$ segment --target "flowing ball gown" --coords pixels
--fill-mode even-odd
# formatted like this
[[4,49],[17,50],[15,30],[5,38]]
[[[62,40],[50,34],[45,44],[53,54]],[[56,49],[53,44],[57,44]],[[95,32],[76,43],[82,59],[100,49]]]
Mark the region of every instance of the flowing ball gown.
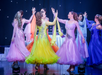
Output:
[[[94,25],[93,28],[91,23],[91,30],[90,28],[91,34],[91,41],[90,41],[88,50],[89,52],[89,56],[87,60],[87,64],[90,65],[97,65],[102,64],[102,40],[100,35],[101,31],[101,30],[95,28],[99,25]],[[88,27],[90,27],[89,24]]]
[[34,64],[52,64],[57,62],[59,58],[55,53],[51,46],[47,36],[47,27],[49,27],[45,24],[45,20],[40,27],[38,25],[37,27],[39,30],[38,38],[36,42],[34,39],[34,43],[32,48],[31,53],[27,58],[25,62],[29,64],[29,63]]
[[76,43],[78,47],[78,49],[79,49],[81,53],[83,58],[87,58],[89,56],[88,53],[88,45],[86,40],[87,36],[87,27],[86,22],[86,18],[85,15],[83,21],[77,21],[79,22],[79,26],[85,39],[85,43],[82,43],[82,38],[77,29],[77,32]]
[[[17,28],[16,29],[14,36],[14,40],[15,41],[11,42],[10,47],[10,49],[7,56],[7,60],[11,62],[18,61],[25,61],[25,57],[27,57],[30,53],[27,49],[25,45],[24,34],[21,26],[21,28],[18,27],[18,22],[17,21],[13,23],[13,24],[15,28],[15,24]],[[22,24],[22,26],[23,26],[23,25]]]
[[[83,63],[83,59],[82,61],[80,50],[79,52],[78,48],[76,44],[75,37],[75,33],[74,33],[76,26],[76,24],[72,23],[74,24],[68,24],[68,21],[64,21],[60,19],[59,18],[59,22],[64,23],[65,24],[66,32],[66,38],[64,42],[60,48],[57,52],[56,54],[60,57],[57,63],[61,64],[65,64],[69,65],[67,64],[72,65],[78,65],[82,63]],[[78,28],[79,33],[81,33],[80,29],[79,28],[78,26],[77,30]]]
[[[36,24],[36,20],[35,15],[32,20],[31,24],[29,23],[26,27],[24,31],[26,36],[26,41],[29,42],[33,37],[34,39],[34,33]],[[33,40],[28,46],[27,44],[27,50],[28,48],[29,52],[31,52],[34,42]],[[53,49],[55,53],[57,52],[59,48],[58,47],[56,44],[52,46]],[[52,39],[50,37],[48,33],[48,29],[47,32],[47,36],[50,43]],[[48,21],[48,20],[47,16],[45,20]],[[36,39],[38,39],[38,36],[36,36]]]

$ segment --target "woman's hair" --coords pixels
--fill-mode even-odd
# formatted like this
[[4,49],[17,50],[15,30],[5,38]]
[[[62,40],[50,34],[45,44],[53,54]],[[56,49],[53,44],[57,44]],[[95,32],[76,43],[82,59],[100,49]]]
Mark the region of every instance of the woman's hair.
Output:
[[42,14],[41,12],[37,12],[36,15],[36,23],[39,27],[40,25],[41,27],[42,21],[41,22]]
[[46,13],[46,8],[42,8],[41,11],[43,9]]
[[71,14],[73,15],[74,20],[78,21],[78,16],[76,12],[72,11],[71,10]]
[[[72,11],[71,10],[71,14],[73,15],[74,20],[78,22],[78,16],[76,12]],[[77,26],[74,31],[75,35],[75,39],[77,35]]]
[[18,11],[22,14],[20,15],[23,15],[23,10]]
[[21,28],[22,24],[21,15],[18,14],[21,12],[18,11],[15,15],[14,20],[15,18],[18,22],[18,27]]
[[95,19],[96,17],[101,24],[102,21],[102,15],[96,14]]
[[78,14],[78,18],[81,14],[83,17],[83,14],[84,13],[80,12],[76,14]]

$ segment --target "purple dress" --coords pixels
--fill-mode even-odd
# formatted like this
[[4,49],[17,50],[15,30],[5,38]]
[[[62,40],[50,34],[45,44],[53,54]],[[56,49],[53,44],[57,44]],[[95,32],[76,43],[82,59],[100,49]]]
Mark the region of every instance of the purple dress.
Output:
[[[23,30],[23,27],[24,23],[28,23],[32,20],[31,19],[29,20],[23,19],[22,22],[22,26],[20,29],[18,26],[18,21],[14,21],[13,25],[15,29],[14,30],[13,34],[14,38],[14,40],[15,41],[11,42],[10,47],[10,49],[6,58],[7,58],[7,60],[11,62],[18,61],[25,61],[25,57],[27,57],[30,53],[27,49],[25,45],[24,34],[22,28]],[[32,17],[31,16],[31,18],[32,18]]]
[[68,24],[68,20],[57,19],[60,20],[58,21],[65,24],[66,32],[66,38],[64,42],[60,48],[57,52],[56,54],[60,57],[60,58],[57,63],[61,64],[65,64],[69,65],[67,64],[72,65],[78,65],[82,63],[83,61],[81,57],[81,55],[80,51],[79,51],[75,41],[75,33],[74,33],[76,26],[78,30],[82,37],[84,38],[80,29],[78,23]]

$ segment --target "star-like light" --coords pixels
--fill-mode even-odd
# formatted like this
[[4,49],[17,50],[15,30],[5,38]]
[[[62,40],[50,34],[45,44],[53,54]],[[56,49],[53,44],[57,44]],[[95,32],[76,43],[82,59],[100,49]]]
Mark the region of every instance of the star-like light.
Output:
[[4,38],[7,39],[7,37]]
[[9,18],[9,16],[6,17]]
[[10,1],[13,2],[12,0]]
[[27,13],[27,10],[26,11]]
[[1,12],[1,8],[0,10]]
[[35,0],[31,0],[33,1]]
[[81,5],[81,2],[80,3]]
[[41,5],[40,3],[39,5]]
[[18,2],[15,3],[18,4]]
[[61,7],[61,5],[58,6]]

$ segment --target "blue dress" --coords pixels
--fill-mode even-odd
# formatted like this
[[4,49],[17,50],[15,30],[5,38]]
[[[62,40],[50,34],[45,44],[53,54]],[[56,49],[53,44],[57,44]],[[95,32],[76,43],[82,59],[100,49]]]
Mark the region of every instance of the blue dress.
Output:
[[102,41],[100,36],[101,30],[95,28],[99,25],[94,25],[92,28],[92,24],[87,26],[89,26],[89,29],[91,26],[90,32],[91,30],[91,40],[89,44],[88,50],[89,54],[89,57],[87,59],[87,64],[90,65],[97,65],[102,64]]
[[80,51],[83,58],[87,58],[88,56],[88,49],[87,51],[88,45],[86,39],[87,41],[86,37],[87,39],[87,29],[86,22],[86,18],[85,15],[83,21],[78,21],[79,23],[80,30],[81,30],[83,35],[85,39],[85,43],[83,45],[82,40],[82,38],[78,31],[77,32],[76,43],[78,47],[79,51]]

